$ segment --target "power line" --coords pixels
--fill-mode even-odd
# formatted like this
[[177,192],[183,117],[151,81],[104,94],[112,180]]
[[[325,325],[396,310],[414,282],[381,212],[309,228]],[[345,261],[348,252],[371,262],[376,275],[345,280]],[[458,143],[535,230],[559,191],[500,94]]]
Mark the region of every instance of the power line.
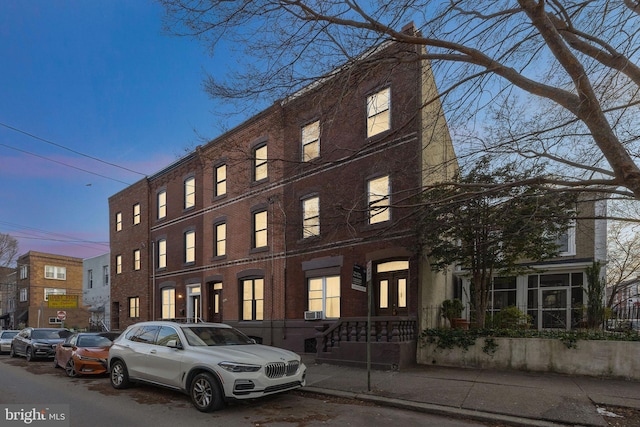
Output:
[[1,146],[20,152],[52,162],[68,167],[87,173],[118,182],[127,185],[131,185],[131,184],[123,181],[100,174],[84,169],[62,162],[45,157],[34,153],[11,146],[1,143],[0,142],[0,146]]
[[77,151],[70,148],[46,139],[22,130],[6,124],[1,122],[0,121],[0,125],[6,128],[30,137],[35,139],[46,143],[63,149],[73,153],[93,160],[114,167],[133,173],[144,176],[146,176],[146,174],[106,161]]

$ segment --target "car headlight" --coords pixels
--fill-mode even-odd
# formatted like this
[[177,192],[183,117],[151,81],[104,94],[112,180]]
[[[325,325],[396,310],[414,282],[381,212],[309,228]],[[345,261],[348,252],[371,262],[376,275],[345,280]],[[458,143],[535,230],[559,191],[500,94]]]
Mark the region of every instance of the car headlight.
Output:
[[46,343],[36,342],[34,342],[33,345],[34,347],[39,348],[51,348],[51,345]]
[[230,372],[238,373],[247,372],[256,372],[260,370],[261,366],[259,365],[247,364],[232,362],[224,361],[226,362],[221,362],[217,365]]

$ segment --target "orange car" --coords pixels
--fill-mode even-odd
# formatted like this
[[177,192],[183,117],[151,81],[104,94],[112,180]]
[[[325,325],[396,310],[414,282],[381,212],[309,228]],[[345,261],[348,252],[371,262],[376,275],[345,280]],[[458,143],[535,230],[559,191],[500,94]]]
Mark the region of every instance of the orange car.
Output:
[[69,377],[75,377],[79,375],[95,375],[107,373],[107,363],[109,348],[113,345],[109,335],[104,333],[75,333],[67,337],[65,341],[57,345],[54,358],[54,367],[63,367]]

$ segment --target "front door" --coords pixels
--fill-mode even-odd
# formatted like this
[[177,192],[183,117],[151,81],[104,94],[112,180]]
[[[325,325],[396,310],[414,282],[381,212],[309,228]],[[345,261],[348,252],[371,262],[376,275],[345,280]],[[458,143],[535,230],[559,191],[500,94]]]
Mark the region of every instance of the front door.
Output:
[[209,285],[209,310],[208,317],[209,321],[217,323],[223,323],[222,307],[223,309],[222,298],[222,291],[223,291],[221,282],[216,282]]
[[376,303],[376,316],[403,316],[408,314],[408,261],[392,261],[379,264],[376,267],[375,281]]
[[187,289],[188,296],[187,317],[190,321],[198,322],[202,319],[201,306],[201,288],[199,284],[195,286],[188,286]]

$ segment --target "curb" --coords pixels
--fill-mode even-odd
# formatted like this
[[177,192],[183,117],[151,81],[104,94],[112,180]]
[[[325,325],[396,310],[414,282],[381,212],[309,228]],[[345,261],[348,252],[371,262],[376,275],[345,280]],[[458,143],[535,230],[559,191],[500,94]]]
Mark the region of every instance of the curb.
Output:
[[432,414],[449,416],[457,418],[487,422],[501,422],[513,426],[554,427],[565,426],[569,424],[562,424],[546,421],[526,418],[496,413],[484,412],[428,403],[403,400],[392,398],[360,393],[349,392],[309,386],[305,386],[297,390],[297,391],[359,400],[377,404],[377,405],[428,413]]

